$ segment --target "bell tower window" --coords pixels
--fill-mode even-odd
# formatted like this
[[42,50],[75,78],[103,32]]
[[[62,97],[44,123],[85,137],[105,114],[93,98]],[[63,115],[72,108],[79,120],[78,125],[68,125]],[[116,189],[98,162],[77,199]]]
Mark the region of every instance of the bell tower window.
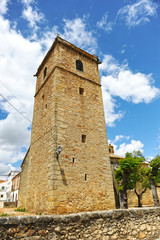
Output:
[[83,72],[83,64],[80,60],[76,60],[76,69]]
[[45,79],[47,72],[47,67],[45,67],[43,75],[43,79]]

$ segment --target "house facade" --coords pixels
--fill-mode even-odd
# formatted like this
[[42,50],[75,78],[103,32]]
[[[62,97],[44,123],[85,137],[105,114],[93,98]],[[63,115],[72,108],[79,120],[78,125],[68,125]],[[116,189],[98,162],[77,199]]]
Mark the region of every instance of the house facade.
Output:
[[20,181],[21,172],[20,171],[17,175],[12,178],[12,182],[11,195],[11,200],[12,202],[16,202],[16,206],[18,206],[19,193]]
[[1,180],[0,181],[0,201],[2,202],[7,201],[7,196],[6,192],[7,188],[7,181]]
[[[18,195],[17,189],[18,191],[18,186],[20,179],[19,180],[20,174],[20,172],[18,171],[11,171],[8,175],[8,179],[6,181],[2,180],[0,180],[0,201],[3,202],[10,202],[15,201],[15,199]],[[17,195],[13,199],[13,186],[15,186],[16,189],[15,190]],[[15,180],[13,181],[14,185],[12,183],[12,181],[15,176],[15,179],[19,178],[18,182],[16,179],[16,185],[15,182],[14,184]]]

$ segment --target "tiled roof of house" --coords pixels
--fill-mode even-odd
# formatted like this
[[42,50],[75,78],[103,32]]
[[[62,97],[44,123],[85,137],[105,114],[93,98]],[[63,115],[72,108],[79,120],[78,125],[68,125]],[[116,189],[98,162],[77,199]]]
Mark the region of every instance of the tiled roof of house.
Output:
[[1,180],[0,179],[0,183],[6,182],[7,181]]

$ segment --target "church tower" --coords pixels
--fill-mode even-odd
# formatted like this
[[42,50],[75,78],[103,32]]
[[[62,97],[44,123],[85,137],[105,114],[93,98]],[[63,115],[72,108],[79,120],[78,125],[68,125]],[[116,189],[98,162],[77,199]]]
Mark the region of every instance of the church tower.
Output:
[[95,55],[91,55],[63,39],[58,34],[52,46],[44,58],[35,75],[37,78],[32,131],[30,148],[22,164],[22,169],[20,191],[20,197],[21,205],[25,207],[27,211],[42,212],[47,212],[59,214],[111,209],[115,207],[112,176],[111,172],[104,114],[100,81],[98,68],[99,60]]

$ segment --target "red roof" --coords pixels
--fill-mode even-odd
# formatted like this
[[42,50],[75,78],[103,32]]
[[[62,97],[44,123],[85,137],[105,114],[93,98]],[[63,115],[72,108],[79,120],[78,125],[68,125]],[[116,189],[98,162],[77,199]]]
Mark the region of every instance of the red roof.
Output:
[[0,183],[6,182],[7,181],[1,180],[0,179]]

